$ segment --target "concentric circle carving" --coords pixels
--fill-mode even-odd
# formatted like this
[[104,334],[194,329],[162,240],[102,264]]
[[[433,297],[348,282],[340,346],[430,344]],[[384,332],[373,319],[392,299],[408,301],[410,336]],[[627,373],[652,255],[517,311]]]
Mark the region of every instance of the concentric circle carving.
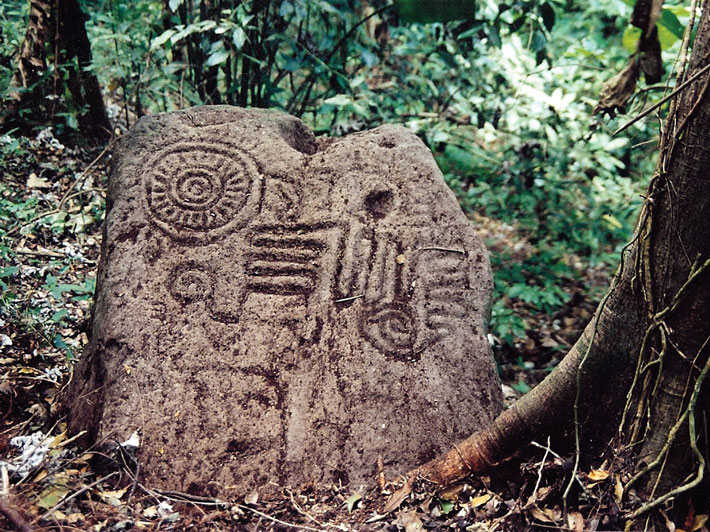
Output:
[[260,191],[257,168],[249,156],[229,144],[214,142],[181,142],[162,150],[153,158],[147,173],[145,188],[150,215],[156,224],[174,238],[200,241],[220,233],[243,225],[253,213],[258,203]]
[[368,310],[361,321],[361,329],[364,336],[374,347],[388,355],[411,355],[416,339],[416,329],[414,320],[406,307],[402,305],[392,304],[387,306]]
[[190,261],[178,264],[173,271],[171,276],[168,281],[168,288],[172,296],[178,300],[187,303],[211,299],[213,294],[215,280],[213,274],[204,266]]

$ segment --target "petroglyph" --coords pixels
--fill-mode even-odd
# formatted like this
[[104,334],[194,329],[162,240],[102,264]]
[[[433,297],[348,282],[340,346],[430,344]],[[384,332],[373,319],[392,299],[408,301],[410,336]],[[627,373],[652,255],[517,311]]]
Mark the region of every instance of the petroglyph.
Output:
[[181,142],[160,150],[146,166],[145,191],[149,211],[156,225],[176,239],[199,240],[214,235],[217,230],[228,230],[243,225],[253,214],[258,203],[260,191],[258,170],[250,157],[233,146],[216,140],[209,142]]
[[474,311],[470,302],[471,298],[467,293],[470,289],[470,285],[468,261],[466,254],[456,248],[450,249],[432,246],[418,250],[416,264],[418,272],[425,270],[435,275],[436,283],[422,283],[424,315],[425,325],[436,332],[436,341],[453,332],[464,324],[466,316]]
[[319,276],[322,272],[322,258],[328,250],[328,232],[336,226],[326,223],[312,225],[304,224],[256,227],[248,237],[249,245],[246,252],[247,262],[247,290],[257,293],[289,295],[310,295],[317,285]]
[[365,311],[360,321],[362,333],[369,342],[380,351],[388,355],[404,357],[408,359],[419,358],[413,350],[416,339],[416,324],[407,304],[390,303],[380,307],[373,307]]
[[65,404],[71,433],[86,430],[87,443],[122,440],[139,428],[143,433],[139,456],[142,482],[152,487],[236,499],[256,489],[340,482],[352,489],[375,478],[378,456],[386,457],[387,478],[394,478],[490,422],[500,409],[500,393],[486,336],[486,314],[492,283],[485,251],[446,186],[430,153],[411,131],[387,126],[341,139],[316,138],[299,120],[279,113],[218,106],[145,117],[120,141],[109,187],[102,262],[99,270],[91,345],[77,367]]

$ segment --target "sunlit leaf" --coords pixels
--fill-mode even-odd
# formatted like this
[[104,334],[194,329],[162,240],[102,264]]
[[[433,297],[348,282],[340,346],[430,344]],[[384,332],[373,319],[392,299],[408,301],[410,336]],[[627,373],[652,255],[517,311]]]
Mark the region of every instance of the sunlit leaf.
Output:
[[476,508],[481,506],[488,502],[491,498],[492,496],[489,494],[483,494],[472,499],[469,504],[471,508]]
[[610,473],[604,470],[598,469],[592,469],[588,476],[590,480],[595,481],[600,481],[605,479],[609,477]]
[[682,39],[685,29],[684,25],[679,20],[675,14],[670,9],[663,9],[657,23],[659,27],[663,27],[676,37],[678,39]]
[[208,68],[225,62],[229,56],[229,52],[226,50],[220,50],[210,55],[205,64]]
[[362,499],[362,495],[360,493],[356,492],[353,494],[347,499],[346,504],[348,512],[348,513],[352,513],[352,512],[357,506],[361,500]]
[[623,35],[622,39],[622,43],[625,49],[630,53],[634,53],[636,50],[638,41],[642,33],[641,29],[628,25]]
[[613,215],[607,213],[602,216],[602,217],[609,225],[610,226],[614,228],[619,229],[623,228],[623,224]]
[[247,37],[246,32],[240,27],[236,27],[233,33],[232,38],[233,43],[237,50],[241,49],[246,41]]
[[185,1],[183,0],[169,0],[168,5],[172,13],[176,12],[177,8]]

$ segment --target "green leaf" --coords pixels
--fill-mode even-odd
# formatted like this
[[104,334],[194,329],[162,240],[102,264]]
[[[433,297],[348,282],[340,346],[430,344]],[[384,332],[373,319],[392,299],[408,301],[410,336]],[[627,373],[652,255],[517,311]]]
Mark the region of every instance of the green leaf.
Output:
[[423,23],[442,22],[465,19],[472,19],[475,15],[475,2],[471,0],[394,0],[393,6],[399,16],[403,21],[408,23],[415,22]]
[[659,42],[662,50],[666,50],[670,48],[679,39],[676,35],[672,33],[665,27],[661,25],[657,25],[658,35]]
[[151,42],[150,51],[154,51],[162,46],[175,34],[175,30],[170,29],[165,31]]
[[0,267],[0,278],[10,277],[15,275],[19,272],[19,267],[17,266],[12,266],[8,267]]
[[439,503],[441,509],[441,513],[442,515],[446,515],[450,513],[454,508],[454,502],[442,499],[441,500],[440,498]]
[[528,393],[531,389],[531,387],[521,379],[516,383],[512,384],[511,387],[515,390],[523,394],[524,394]]
[[531,41],[530,48],[533,52],[538,52],[542,50],[546,47],[547,39],[541,30],[536,30],[533,34]]
[[509,26],[509,29],[511,32],[515,32],[519,30],[525,23],[527,19],[526,15],[521,15],[515,19]]
[[622,43],[625,49],[632,55],[636,51],[637,45],[641,35],[642,31],[641,29],[628,25],[623,35],[622,39]]
[[53,345],[57,348],[63,350],[66,354],[67,360],[71,360],[73,356],[73,351],[71,347],[65,342],[63,338],[60,334],[56,334],[53,340]]
[[682,39],[686,27],[681,23],[675,14],[670,9],[663,9],[657,23],[660,29],[661,27],[666,29],[678,39]]
[[341,107],[353,103],[351,97],[345,94],[339,94],[324,100],[325,101],[322,103],[332,105],[337,107]]
[[352,512],[358,505],[362,498],[361,494],[357,492],[356,492],[348,498],[346,502],[348,513],[352,513]]
[[205,66],[210,67],[220,64],[225,62],[229,56],[229,51],[225,50],[220,50],[210,55],[205,63]]
[[243,46],[247,39],[246,33],[241,27],[237,27],[234,31],[232,36],[232,40],[234,45],[237,50],[240,50]]
[[61,309],[57,311],[52,315],[51,320],[54,323],[58,323],[68,316],[69,314],[67,309]]
[[176,12],[177,8],[182,4],[184,0],[169,0],[168,5],[172,13]]

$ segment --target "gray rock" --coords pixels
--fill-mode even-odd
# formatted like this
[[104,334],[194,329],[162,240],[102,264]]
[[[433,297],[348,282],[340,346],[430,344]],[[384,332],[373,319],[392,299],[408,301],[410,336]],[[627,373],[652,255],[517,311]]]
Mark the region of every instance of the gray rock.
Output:
[[120,144],[109,186],[102,258],[98,278],[91,345],[75,370],[73,384],[64,402],[72,432],[88,430],[87,441],[122,441],[137,429],[143,431],[139,457],[142,479],[157,488],[230,496],[275,484],[297,487],[309,482],[338,482],[352,486],[375,479],[380,456],[389,479],[429,459],[463,437],[488,424],[501,409],[500,389],[486,336],[492,282],[487,253],[446,185],[429,151],[416,136],[401,127],[385,126],[339,139],[318,139],[297,119],[275,112],[218,106],[142,118]]

